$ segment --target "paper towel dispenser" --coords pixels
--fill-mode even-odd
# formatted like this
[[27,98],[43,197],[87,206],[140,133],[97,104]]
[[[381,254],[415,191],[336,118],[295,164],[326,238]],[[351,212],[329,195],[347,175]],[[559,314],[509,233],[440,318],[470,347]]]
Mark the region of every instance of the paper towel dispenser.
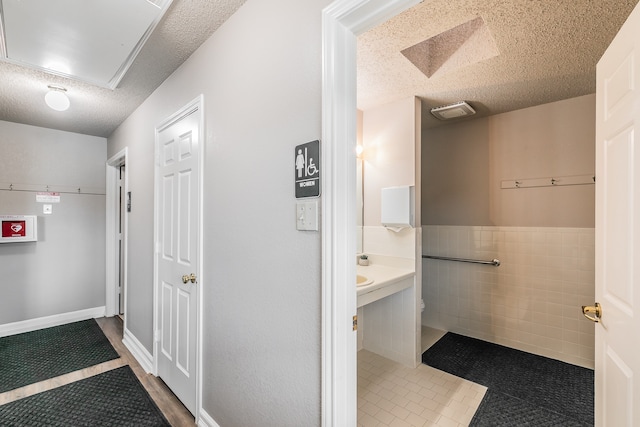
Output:
[[408,227],[414,227],[415,197],[415,186],[400,186],[396,187],[382,188],[381,193],[381,222],[383,226],[396,229]]

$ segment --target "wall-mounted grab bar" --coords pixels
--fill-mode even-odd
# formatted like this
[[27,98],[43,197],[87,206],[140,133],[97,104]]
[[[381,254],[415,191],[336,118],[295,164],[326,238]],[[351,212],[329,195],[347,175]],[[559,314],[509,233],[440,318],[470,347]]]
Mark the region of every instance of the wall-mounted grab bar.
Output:
[[439,260],[453,261],[471,263],[488,265],[492,265],[496,267],[500,266],[500,260],[496,259],[489,261],[479,260],[467,259],[447,257],[433,256],[426,255],[422,255],[422,258],[432,259]]

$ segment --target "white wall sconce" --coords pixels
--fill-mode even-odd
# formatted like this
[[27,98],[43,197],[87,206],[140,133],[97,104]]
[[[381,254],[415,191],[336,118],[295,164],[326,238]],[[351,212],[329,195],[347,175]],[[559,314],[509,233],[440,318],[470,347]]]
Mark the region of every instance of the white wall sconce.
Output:
[[70,104],[69,99],[66,94],[66,89],[62,87],[52,85],[48,85],[49,90],[45,96],[45,101],[48,106],[54,110],[59,111],[65,111],[69,108]]

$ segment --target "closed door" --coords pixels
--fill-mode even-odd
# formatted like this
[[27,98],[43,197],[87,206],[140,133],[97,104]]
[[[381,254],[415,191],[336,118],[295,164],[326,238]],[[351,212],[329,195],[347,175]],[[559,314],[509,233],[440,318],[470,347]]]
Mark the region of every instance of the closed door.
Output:
[[125,222],[126,208],[127,204],[125,200],[125,191],[126,187],[125,182],[125,166],[123,163],[119,168],[118,190],[119,194],[118,223],[118,242],[119,252],[118,267],[119,275],[118,279],[119,307],[118,312],[121,316],[125,314],[125,261],[125,246],[126,242],[125,237]]
[[188,409],[194,414],[196,409],[196,386],[197,368],[196,364],[199,255],[199,114],[192,112],[159,129],[157,135],[157,218],[156,229],[157,239],[157,318],[157,340],[158,374]]
[[588,315],[596,322],[595,359],[595,416],[596,426],[640,426],[640,353],[638,349],[638,337],[640,333],[640,172],[640,127],[640,84],[640,6],[637,6],[597,65],[596,127],[596,300],[600,306],[593,306]]

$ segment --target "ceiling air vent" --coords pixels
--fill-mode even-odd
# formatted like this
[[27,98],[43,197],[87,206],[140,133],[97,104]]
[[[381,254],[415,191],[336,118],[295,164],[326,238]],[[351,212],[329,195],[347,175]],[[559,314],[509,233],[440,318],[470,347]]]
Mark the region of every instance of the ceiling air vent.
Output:
[[432,108],[430,111],[435,117],[441,120],[445,120],[468,116],[474,115],[476,113],[474,109],[465,101],[461,101],[453,104]]

